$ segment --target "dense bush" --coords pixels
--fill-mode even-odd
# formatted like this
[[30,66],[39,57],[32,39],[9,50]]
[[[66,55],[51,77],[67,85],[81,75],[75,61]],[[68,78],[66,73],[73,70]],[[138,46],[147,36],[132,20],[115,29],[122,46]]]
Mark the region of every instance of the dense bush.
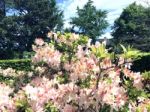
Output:
[[31,69],[31,64],[32,66],[31,61],[31,59],[18,59],[14,60],[0,60],[0,67],[4,69],[9,68],[9,67],[14,69],[19,70],[30,71]]
[[15,57],[13,51],[6,49],[8,50],[4,49],[1,49],[0,52],[0,59],[3,59],[1,60],[6,59],[13,59]]
[[134,71],[141,72],[150,71],[150,53],[141,53],[140,55],[139,53],[138,59],[133,62],[133,66],[130,68]]
[[[25,74],[28,80],[23,80],[24,73],[16,72],[12,69],[0,70],[2,77],[19,77],[20,80],[17,85],[13,85],[12,87],[4,82],[0,83],[0,111],[17,112],[110,112],[136,112],[146,112],[150,111],[150,101],[148,92],[144,90],[143,83],[143,78],[141,74],[134,72],[130,70],[133,54],[137,54],[137,50],[132,51],[128,49],[128,50],[122,46],[123,50],[123,54],[116,55],[107,51],[104,44],[96,43],[95,45],[91,45],[87,43],[88,37],[84,37],[80,38],[79,35],[71,34],[64,34],[64,35],[52,33],[48,35],[51,39],[51,42],[49,44],[44,42],[42,39],[36,39],[35,43],[36,43],[33,47],[35,54],[32,60],[35,63],[42,63],[42,67],[38,67],[34,70],[39,71],[37,72]],[[21,75],[16,75],[16,73],[19,74]]]

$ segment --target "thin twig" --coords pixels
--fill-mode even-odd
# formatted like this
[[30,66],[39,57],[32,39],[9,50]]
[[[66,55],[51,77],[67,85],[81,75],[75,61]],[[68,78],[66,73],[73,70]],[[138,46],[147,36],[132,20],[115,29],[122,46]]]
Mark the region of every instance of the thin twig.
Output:
[[100,62],[100,58],[99,61],[99,72],[96,83],[96,89],[98,89],[98,84],[101,77],[102,70],[101,67]]

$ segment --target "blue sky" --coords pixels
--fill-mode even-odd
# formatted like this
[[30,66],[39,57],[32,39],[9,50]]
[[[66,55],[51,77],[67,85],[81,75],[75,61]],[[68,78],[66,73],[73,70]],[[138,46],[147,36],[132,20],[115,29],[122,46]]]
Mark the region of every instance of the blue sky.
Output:
[[[141,1],[143,0],[93,0],[94,7],[95,5],[97,9],[107,10],[108,12],[107,19],[110,25],[109,26],[107,30],[106,28],[105,35],[103,36],[108,36],[106,37],[111,38],[110,36],[110,32],[111,32],[110,28],[113,24],[115,19],[118,18],[124,8],[128,6],[130,4],[136,1],[138,3],[142,3]],[[60,7],[64,12],[65,24],[64,26],[65,28],[70,27],[69,20],[70,22],[70,17],[72,17],[76,16],[76,9],[78,5],[80,9],[81,8],[86,4],[88,0],[57,0],[58,4]]]

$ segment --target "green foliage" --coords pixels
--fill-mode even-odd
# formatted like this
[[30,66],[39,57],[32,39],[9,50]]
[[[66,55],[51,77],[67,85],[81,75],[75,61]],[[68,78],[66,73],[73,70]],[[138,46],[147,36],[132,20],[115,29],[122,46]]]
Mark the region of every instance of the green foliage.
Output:
[[17,100],[16,102],[17,112],[33,112],[33,111],[30,107],[26,98],[22,99],[24,100]]
[[22,70],[20,71],[24,70],[22,71],[28,71],[32,70],[31,65],[32,67],[31,60],[29,59],[19,59],[17,60],[0,60],[0,67],[4,69],[8,68],[8,67],[18,70]]
[[138,57],[138,53],[139,55],[140,51],[129,46],[126,48],[124,48],[126,47],[121,44],[120,46],[122,47],[123,51],[123,52],[122,56],[127,59],[130,59],[128,58],[133,59],[137,59]]
[[3,82],[8,85],[13,86],[15,83],[16,78],[12,77],[4,77],[1,73],[0,75],[0,82]]
[[142,75],[145,80],[150,80],[150,71],[146,71],[148,72],[144,72]]
[[50,102],[46,104],[45,109],[44,111],[47,112],[59,112],[57,108]]
[[[136,112],[143,112],[143,109],[141,108],[137,108]],[[150,105],[147,105],[145,106],[148,112],[150,111]]]
[[[138,72],[142,72],[149,71],[150,69],[150,53],[142,52],[130,46],[126,47],[125,46],[121,44],[119,47],[118,45],[117,47],[119,50],[120,51],[115,54],[118,55],[119,55],[127,59],[129,59],[129,58],[133,60],[133,65],[131,67],[132,70]],[[121,50],[120,47],[121,46]],[[124,52],[121,52],[122,51]]]
[[149,98],[150,96],[150,71],[145,71],[147,72],[143,72],[142,74],[144,86],[145,91],[149,94]]
[[149,7],[145,7],[141,5],[137,5],[136,3],[132,3],[132,4],[128,6],[128,7],[124,9],[122,13],[118,19],[117,18],[113,27],[113,31],[112,35],[114,36],[114,41],[117,43],[123,43],[129,45],[129,44],[134,46],[133,47],[137,48],[144,51],[149,51],[150,45],[149,47],[150,39],[150,20],[149,22],[150,14],[150,9]]
[[[129,79],[124,77],[123,84],[126,89],[129,96],[129,99],[132,101],[136,101],[139,96],[140,96],[144,98],[148,99],[150,95],[146,90],[145,88],[140,90],[141,89],[138,89],[132,86],[133,84],[132,80]],[[144,86],[146,86],[145,84]]]
[[[4,17],[0,17],[0,59],[8,59],[13,58],[13,53],[11,54],[9,53],[16,51],[20,53],[20,57],[18,58],[23,58],[23,51],[31,51],[33,42],[34,42],[35,38],[45,38],[49,30],[61,30],[63,26],[63,12],[58,8],[55,0],[16,0],[14,1],[6,0],[6,5],[8,9],[12,9],[16,14],[8,16],[7,15]],[[10,10],[6,10],[6,14],[8,11]],[[7,57],[3,57],[6,56],[7,54]]]
[[8,59],[13,58],[14,55],[13,50],[14,48],[15,50],[15,45],[13,45],[15,40],[14,38],[16,35],[16,33],[15,33],[17,29],[17,25],[15,21],[16,21],[16,20],[15,16],[10,16],[12,17],[6,17],[0,18],[0,59]]
[[108,24],[106,20],[106,16],[107,12],[105,11],[95,9],[97,8],[91,3],[94,3],[90,0],[84,5],[83,9],[79,9],[79,7],[77,7],[77,15],[79,16],[71,18],[71,25],[72,23],[74,29],[74,27],[78,27],[79,28],[78,33],[80,33],[90,37],[92,40],[93,38],[93,42],[95,42],[97,37],[104,33],[104,28],[105,30],[108,25]]
[[82,80],[79,81],[79,84],[81,88],[89,88],[90,87],[90,83],[91,77],[89,75],[86,79]]
[[87,36],[81,35],[80,34],[80,38],[77,43],[79,45],[83,45],[87,43],[89,39]]
[[[104,104],[103,108],[100,109],[99,112],[110,112],[111,111],[111,107],[109,105],[105,104]],[[115,111],[116,110],[112,111],[115,112]]]
[[84,45],[88,42],[89,38],[86,36],[82,35],[78,35],[74,36],[76,35],[69,33],[64,33],[63,35],[59,33],[57,33],[57,36],[58,40],[55,40],[55,37],[51,37],[51,41],[49,45],[51,46],[55,46],[56,49],[60,51],[60,52],[64,54],[61,58],[62,61],[64,62],[69,59],[71,62],[71,59],[75,59],[75,53],[77,52],[79,44],[80,45]]
[[29,59],[33,57],[34,56],[34,52],[30,52],[24,51],[23,54],[23,59]]
[[66,73],[59,75],[56,77],[57,81],[61,84],[64,84],[68,82],[68,74]]
[[92,47],[91,49],[94,54],[99,58],[102,59],[107,57],[111,58],[115,57],[113,55],[115,54],[111,53],[108,53],[106,50],[106,46],[104,44],[101,44],[97,45],[97,47]]

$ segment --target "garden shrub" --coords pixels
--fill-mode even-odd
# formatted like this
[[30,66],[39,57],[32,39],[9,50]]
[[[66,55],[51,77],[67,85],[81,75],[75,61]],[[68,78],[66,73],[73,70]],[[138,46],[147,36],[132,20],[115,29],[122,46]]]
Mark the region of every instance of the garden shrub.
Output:
[[0,84],[0,103],[0,111],[5,111],[16,112],[20,111],[31,112],[47,112],[51,111],[56,112],[107,112],[133,112],[137,111],[142,112],[146,112],[150,111],[150,100],[148,95],[143,88],[143,77],[139,72],[137,73],[130,70],[132,59],[132,53],[136,54],[136,51],[127,50],[122,46],[123,50],[123,54],[115,55],[113,53],[109,53],[105,47],[105,45],[100,43],[96,43],[95,45],[90,45],[88,42],[88,37],[82,36],[82,39],[79,35],[71,34],[57,34],[52,32],[47,36],[51,38],[51,42],[49,44],[44,42],[41,38],[35,40],[35,45],[33,45],[33,50],[36,52],[32,60],[35,63],[43,63],[42,68],[38,68],[39,72],[44,71],[41,73],[37,74],[28,82],[19,87],[20,89],[16,92],[14,92],[14,89],[7,85],[3,83]]
[[134,71],[141,72],[147,71],[150,71],[150,53],[141,53],[140,55],[139,53],[138,59],[133,62],[133,66],[130,68]]
[[32,64],[31,63],[31,59],[15,59],[11,60],[0,60],[0,67],[4,69],[8,68],[12,68],[18,70],[24,71],[28,71],[33,70],[31,68]]

